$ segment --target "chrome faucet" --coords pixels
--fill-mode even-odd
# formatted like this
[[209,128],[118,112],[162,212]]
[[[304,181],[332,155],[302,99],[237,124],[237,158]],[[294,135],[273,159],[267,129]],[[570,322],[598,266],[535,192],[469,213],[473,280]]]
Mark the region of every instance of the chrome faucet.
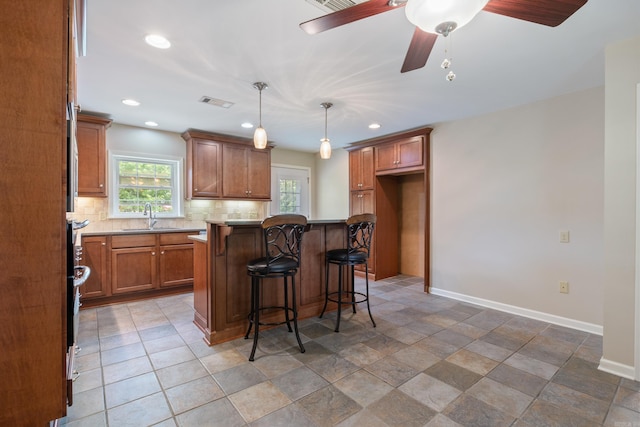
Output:
[[149,216],[148,222],[148,226],[149,230],[152,230],[154,225],[158,222],[152,210],[152,206],[148,201],[144,206],[144,210],[143,215],[145,216]]

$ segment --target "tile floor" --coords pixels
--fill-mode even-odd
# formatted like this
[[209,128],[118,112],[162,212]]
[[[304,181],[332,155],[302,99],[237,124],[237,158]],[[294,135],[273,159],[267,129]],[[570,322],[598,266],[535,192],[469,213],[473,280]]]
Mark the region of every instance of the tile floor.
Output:
[[344,314],[340,333],[333,332],[335,313],[299,322],[307,353],[301,354],[292,335],[282,327],[262,332],[255,362],[248,362],[251,340],[240,339],[208,348],[193,322],[192,293],[81,311],[79,342],[82,349],[76,362],[80,375],[75,384],[74,403],[64,421],[67,426],[225,426],[473,426],[591,426],[640,427],[640,383],[596,370],[603,340],[597,336],[424,293],[421,279],[402,276],[371,283],[372,310],[378,326],[373,329],[363,304],[357,314]]

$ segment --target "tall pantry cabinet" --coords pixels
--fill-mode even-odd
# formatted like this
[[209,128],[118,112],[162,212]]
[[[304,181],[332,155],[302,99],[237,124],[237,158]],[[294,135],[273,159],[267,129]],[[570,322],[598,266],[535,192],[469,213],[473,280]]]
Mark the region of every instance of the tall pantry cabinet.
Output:
[[0,136],[2,143],[2,166],[0,170],[0,187],[3,201],[0,205],[1,229],[0,252],[0,379],[0,426],[43,426],[51,420],[63,417],[66,412],[66,288],[66,236],[65,232],[66,190],[66,122],[69,34],[69,2],[65,0],[30,0],[6,3],[0,15],[0,31],[2,35],[2,54],[0,58]]
[[431,128],[421,128],[354,143],[349,146],[350,215],[365,213],[374,213],[377,217],[368,269],[368,274],[377,280],[403,273],[423,277],[425,281],[425,292],[429,288],[429,144]]

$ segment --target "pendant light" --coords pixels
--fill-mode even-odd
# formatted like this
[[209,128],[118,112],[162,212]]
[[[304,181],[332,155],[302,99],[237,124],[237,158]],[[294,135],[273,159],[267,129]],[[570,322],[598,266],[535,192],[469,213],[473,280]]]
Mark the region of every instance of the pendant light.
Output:
[[473,19],[484,7],[488,2],[488,0],[408,0],[405,9],[405,14],[410,22],[426,32],[447,36],[450,32],[465,25]]
[[320,154],[321,159],[329,159],[331,156],[331,148],[330,141],[327,137],[327,110],[334,104],[327,102],[325,102],[320,105],[325,109],[325,131],[324,138],[321,139]]
[[263,89],[267,89],[268,85],[263,82],[256,82],[252,85],[259,90],[259,125],[255,130],[253,139],[255,148],[260,149],[266,148],[267,144],[267,137],[266,130],[262,127],[261,120],[261,94]]

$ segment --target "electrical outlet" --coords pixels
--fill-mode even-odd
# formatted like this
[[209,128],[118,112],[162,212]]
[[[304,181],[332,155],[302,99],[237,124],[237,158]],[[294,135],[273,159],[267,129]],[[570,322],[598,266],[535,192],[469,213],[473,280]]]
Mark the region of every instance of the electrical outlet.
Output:
[[193,218],[193,216],[191,212],[187,213],[187,220],[190,220],[190,222]]
[[106,212],[102,211],[100,211],[99,214],[99,220],[101,221],[105,221],[107,219],[107,215]]
[[565,294],[569,293],[569,285],[568,281],[559,281],[559,289],[560,293],[565,293]]

